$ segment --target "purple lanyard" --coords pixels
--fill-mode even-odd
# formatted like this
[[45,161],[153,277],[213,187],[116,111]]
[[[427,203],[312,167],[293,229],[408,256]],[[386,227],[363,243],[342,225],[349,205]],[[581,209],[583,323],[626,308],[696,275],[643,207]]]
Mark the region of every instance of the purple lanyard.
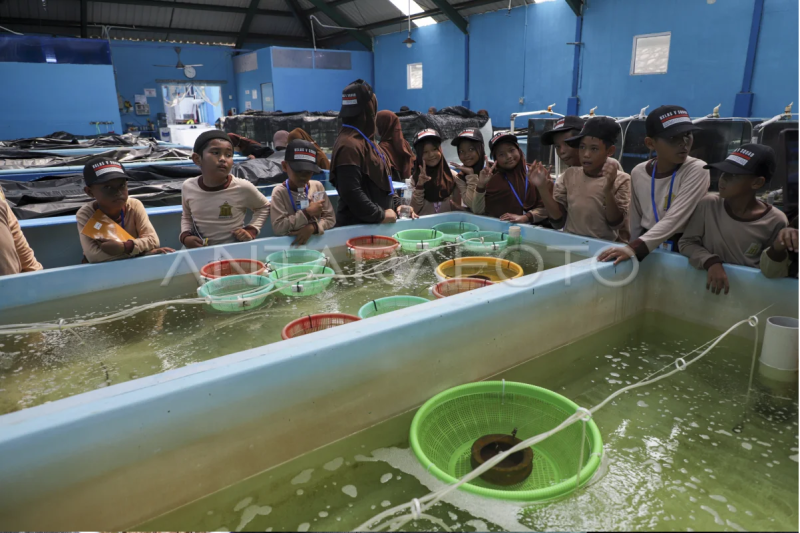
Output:
[[[290,189],[289,185],[289,181],[288,178],[285,182],[285,186],[289,195],[290,200],[290,204],[291,204],[295,213],[297,212],[297,208],[292,197],[291,189]],[[306,197],[308,200],[309,185],[306,185],[305,190]]]

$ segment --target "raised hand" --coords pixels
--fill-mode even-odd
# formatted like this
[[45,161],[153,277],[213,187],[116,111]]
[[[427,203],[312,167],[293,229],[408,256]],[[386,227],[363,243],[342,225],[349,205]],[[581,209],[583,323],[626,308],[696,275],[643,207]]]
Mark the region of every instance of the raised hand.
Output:
[[427,170],[426,163],[423,161],[419,176],[418,176],[416,185],[419,187],[423,186],[426,183],[432,179],[428,176],[426,170]]
[[549,180],[549,169],[537,160],[530,165],[528,172],[528,179],[532,184],[538,188],[541,188],[546,186]]
[[613,162],[607,161],[604,165],[602,171],[602,175],[606,180],[604,185],[605,189],[609,190],[613,189],[614,184],[617,176],[618,168]]
[[475,173],[473,168],[461,165],[451,162],[450,165],[457,170],[462,173],[465,177],[471,175],[475,174]]
[[488,157],[486,157],[486,163],[481,171],[479,175],[478,183],[478,187],[485,188],[494,173],[497,163],[496,161],[490,165],[488,163]]

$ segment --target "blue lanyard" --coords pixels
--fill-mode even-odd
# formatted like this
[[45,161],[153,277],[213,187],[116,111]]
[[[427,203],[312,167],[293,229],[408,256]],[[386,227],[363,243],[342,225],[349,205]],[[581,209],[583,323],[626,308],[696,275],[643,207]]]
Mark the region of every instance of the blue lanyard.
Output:
[[[352,129],[358,132],[370,145],[379,156],[388,169],[388,164],[383,154],[371,140],[362,132],[356,127],[351,125],[343,124],[342,126]],[[393,184],[391,174],[388,177],[390,189],[389,195],[392,196],[396,193]]]
[[[292,197],[291,189],[290,189],[289,185],[289,181],[288,178],[285,182],[285,186],[289,195],[290,200],[290,204],[291,204],[295,213],[297,212],[297,208]],[[306,197],[308,200],[309,185],[305,185],[305,191]]]
[[[654,160],[653,165],[651,185],[651,196],[652,206],[656,223],[658,223],[659,219],[655,197],[655,177],[657,165],[657,160]],[[677,167],[672,176],[669,189],[669,194],[666,207],[665,212],[671,207],[671,203],[673,192],[674,181],[677,173]]]
[[120,213],[121,220],[120,225],[123,229],[125,225],[125,222],[124,209],[122,209]]
[[[508,179],[506,174],[503,175],[508,184],[512,192],[523,210],[524,215],[524,203],[519,197],[513,186]],[[529,180],[525,179],[525,194],[524,198],[527,198],[528,186]]]

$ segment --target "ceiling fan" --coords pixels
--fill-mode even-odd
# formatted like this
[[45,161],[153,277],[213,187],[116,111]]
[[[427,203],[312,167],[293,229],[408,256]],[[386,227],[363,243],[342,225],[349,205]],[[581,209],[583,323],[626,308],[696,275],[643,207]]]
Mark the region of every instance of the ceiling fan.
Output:
[[202,67],[202,64],[197,64],[187,65],[183,64],[180,58],[181,47],[173,47],[178,57],[176,65],[152,65],[158,67],[173,68],[182,69],[186,77],[191,79],[196,76],[196,72],[195,67]]

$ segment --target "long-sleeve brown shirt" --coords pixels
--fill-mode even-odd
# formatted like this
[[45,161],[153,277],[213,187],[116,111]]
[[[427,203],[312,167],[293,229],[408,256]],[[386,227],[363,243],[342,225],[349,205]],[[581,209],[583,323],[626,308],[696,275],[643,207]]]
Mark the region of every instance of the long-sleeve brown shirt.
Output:
[[[299,230],[308,224],[314,222],[317,234],[323,234],[326,230],[335,226],[336,222],[335,213],[329,198],[326,193],[321,217],[316,218],[310,217],[305,210],[300,208],[298,204],[296,191],[292,191],[292,197],[290,201],[289,192],[283,182],[274,188],[271,197],[270,218],[274,234],[278,236],[288,235]],[[325,191],[324,186],[321,182],[313,180],[309,182],[309,202],[314,193]],[[291,203],[295,204],[294,209]]]

